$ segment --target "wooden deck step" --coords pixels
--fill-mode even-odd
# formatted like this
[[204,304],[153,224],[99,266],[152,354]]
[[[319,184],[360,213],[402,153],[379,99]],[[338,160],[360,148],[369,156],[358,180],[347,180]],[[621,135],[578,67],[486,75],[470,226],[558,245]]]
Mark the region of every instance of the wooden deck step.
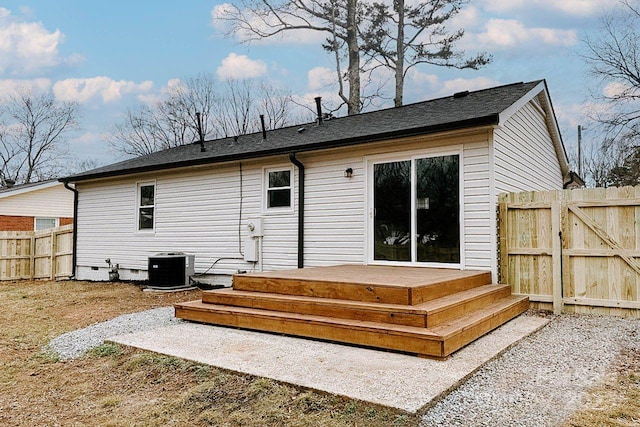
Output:
[[516,295],[511,295],[493,303],[480,310],[473,311],[467,315],[430,329],[439,336],[443,337],[444,347],[444,353],[448,355],[463,347],[494,329],[502,325],[511,319],[527,311],[529,307],[529,300],[528,296]]
[[336,299],[389,304],[414,305],[462,291],[491,283],[491,272],[481,271],[432,269],[401,267],[345,265],[329,267],[309,268],[259,273],[240,274],[233,277],[233,288],[237,290]]
[[422,327],[437,325],[468,312],[482,307],[510,294],[510,287],[506,285],[484,285],[414,306],[406,305],[375,303],[270,293],[224,289],[202,292],[202,303],[262,309],[274,311],[323,316]]
[[473,288],[468,290],[445,296],[416,306],[426,311],[426,327],[431,328],[485,307],[489,304],[511,295],[511,285],[492,284]]
[[528,306],[528,299],[517,296],[511,296],[499,300],[478,311],[432,329],[420,327],[302,314],[279,312],[275,311],[204,303],[200,301],[176,304],[176,317],[199,322],[294,335],[395,350],[433,357],[444,357],[526,310]]

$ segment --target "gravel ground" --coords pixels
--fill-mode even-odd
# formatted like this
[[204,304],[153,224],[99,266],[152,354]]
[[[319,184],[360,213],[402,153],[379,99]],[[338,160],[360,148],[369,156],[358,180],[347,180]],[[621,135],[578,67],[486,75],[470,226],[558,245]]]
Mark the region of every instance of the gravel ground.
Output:
[[608,367],[623,348],[640,348],[640,321],[606,317],[564,315],[556,318],[543,329],[522,341],[517,345],[479,370],[467,381],[440,401],[422,417],[422,426],[556,426],[579,408],[581,400],[589,388],[602,381]]
[[[555,426],[579,408],[581,401],[588,389],[604,379],[608,368],[623,348],[640,348],[640,320],[631,320],[609,317],[563,315],[556,318],[540,331],[526,338],[518,344],[480,369],[458,388],[442,399],[426,412],[422,419],[421,426]],[[89,349],[103,343],[105,339],[117,335],[148,330],[181,322],[173,317],[173,308],[167,307],[126,315],[65,334],[51,341],[47,347],[63,360],[79,357]]]
[[66,333],[55,338],[45,347],[45,351],[52,352],[58,356],[60,360],[70,360],[81,356],[88,350],[103,344],[105,339],[116,335],[149,330],[174,324],[183,321],[174,317],[174,307],[163,307],[137,313],[122,315],[108,321],[95,324],[85,328]]

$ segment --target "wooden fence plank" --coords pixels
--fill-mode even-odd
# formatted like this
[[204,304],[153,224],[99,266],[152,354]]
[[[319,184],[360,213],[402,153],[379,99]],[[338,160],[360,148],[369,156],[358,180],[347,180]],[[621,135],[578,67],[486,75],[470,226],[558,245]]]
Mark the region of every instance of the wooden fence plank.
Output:
[[553,286],[552,290],[553,298],[553,308],[554,314],[561,314],[563,302],[562,299],[563,295],[562,284],[562,255],[561,238],[562,234],[561,225],[561,205],[559,200],[553,200],[551,207],[551,227],[553,240],[552,244],[553,272]]

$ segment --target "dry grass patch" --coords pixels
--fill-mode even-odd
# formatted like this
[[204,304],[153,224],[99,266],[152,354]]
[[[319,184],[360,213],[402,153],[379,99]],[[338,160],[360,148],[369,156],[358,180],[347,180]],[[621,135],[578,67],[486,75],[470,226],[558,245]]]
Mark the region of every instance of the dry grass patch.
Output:
[[613,371],[606,381],[590,391],[582,409],[574,414],[564,426],[640,426],[640,350],[625,350],[616,361]]
[[23,426],[46,425],[153,426],[173,425],[178,426],[355,426],[418,425],[418,418],[394,410],[330,395],[306,390],[266,379],[233,373],[176,358],[106,343],[93,349],[84,357],[72,361],[62,362],[40,350],[55,336],[124,314],[200,298],[199,290],[172,294],[143,293],[138,286],[123,284],[76,282],[0,282],[0,421],[0,425]]

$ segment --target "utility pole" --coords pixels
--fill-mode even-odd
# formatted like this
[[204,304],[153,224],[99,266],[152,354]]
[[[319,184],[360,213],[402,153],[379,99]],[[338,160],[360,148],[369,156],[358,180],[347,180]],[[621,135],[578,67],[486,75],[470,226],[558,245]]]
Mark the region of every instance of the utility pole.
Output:
[[582,152],[581,148],[582,132],[582,126],[578,124],[578,174],[582,179]]

